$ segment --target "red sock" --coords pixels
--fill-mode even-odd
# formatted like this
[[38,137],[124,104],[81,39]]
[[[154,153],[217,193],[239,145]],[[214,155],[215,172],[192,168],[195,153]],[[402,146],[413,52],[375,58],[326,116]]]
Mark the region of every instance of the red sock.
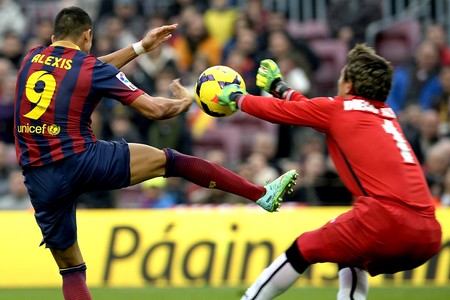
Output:
[[62,276],[63,281],[62,288],[63,294],[65,300],[92,300],[90,292],[86,284],[86,268],[85,263],[81,265],[73,268],[63,269],[59,271]]
[[164,151],[167,157],[165,177],[181,177],[200,186],[207,188],[214,188],[238,195],[254,201],[258,200],[265,192],[265,188],[251,183],[244,178],[217,164],[204,160],[200,158],[179,153],[175,150],[169,148],[165,148]]

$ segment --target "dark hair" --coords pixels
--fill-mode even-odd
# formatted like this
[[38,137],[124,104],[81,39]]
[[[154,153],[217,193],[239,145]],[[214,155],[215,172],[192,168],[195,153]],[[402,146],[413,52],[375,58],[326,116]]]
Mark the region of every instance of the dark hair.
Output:
[[92,29],[92,21],[90,17],[87,12],[80,8],[71,6],[63,9],[57,14],[55,19],[54,32],[55,39],[58,40],[68,37],[77,38],[81,36],[83,32],[89,29]]
[[393,73],[393,69],[390,63],[385,59],[375,53],[374,49],[364,44],[357,44],[348,54],[348,61],[345,67],[343,80],[353,82],[353,89],[352,94],[356,96],[360,96],[370,100],[385,102],[389,94],[392,83]]

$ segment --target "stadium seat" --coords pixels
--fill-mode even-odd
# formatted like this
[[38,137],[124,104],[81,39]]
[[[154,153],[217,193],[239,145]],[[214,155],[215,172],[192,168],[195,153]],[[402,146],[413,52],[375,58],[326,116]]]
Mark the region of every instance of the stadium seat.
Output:
[[120,189],[116,191],[117,193],[117,198],[116,208],[127,208],[129,209],[142,208],[142,203],[140,202],[142,197],[142,193],[139,187],[139,185],[134,185],[136,186],[132,186],[125,188]]
[[397,66],[407,61],[411,56],[421,39],[421,27],[419,21],[414,19],[399,21],[378,33],[375,39],[375,48],[378,54],[384,57],[391,62],[393,66]]
[[270,133],[276,136],[277,132],[278,125],[260,119],[244,113],[237,113],[230,117],[223,120],[225,125],[229,127],[238,129],[239,135],[240,158],[244,159],[250,154],[252,150],[252,146],[253,138],[255,134],[262,131]]
[[241,156],[240,141],[240,135],[239,128],[230,126],[225,126],[217,125],[211,128],[204,132],[201,138],[195,140],[193,150],[193,154],[198,157],[205,158],[208,151],[215,149],[222,149],[226,152],[228,161],[231,163],[238,162]]
[[292,22],[288,24],[288,30],[292,35],[293,37],[297,38],[301,38],[309,42],[311,41],[327,39],[330,37],[330,31],[328,25],[325,21],[319,20],[309,20],[304,22],[296,23]]
[[323,40],[315,40],[310,43],[311,47],[321,60],[320,68],[314,73],[313,95],[328,96],[334,95],[336,92],[336,86],[342,67],[346,64],[347,58],[348,46],[345,42],[335,39],[327,39]]

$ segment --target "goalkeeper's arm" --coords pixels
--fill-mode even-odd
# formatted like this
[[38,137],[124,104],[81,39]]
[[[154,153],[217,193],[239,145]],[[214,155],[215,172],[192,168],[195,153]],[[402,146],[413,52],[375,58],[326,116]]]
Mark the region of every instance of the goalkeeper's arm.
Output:
[[288,92],[291,88],[284,82],[278,66],[273,60],[269,59],[261,60],[260,66],[257,73],[256,80],[256,85],[267,92],[278,98],[282,99],[286,98]]

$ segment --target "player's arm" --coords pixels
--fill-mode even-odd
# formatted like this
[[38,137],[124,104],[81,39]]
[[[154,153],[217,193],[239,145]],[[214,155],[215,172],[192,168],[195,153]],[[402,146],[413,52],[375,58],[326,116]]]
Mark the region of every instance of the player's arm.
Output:
[[172,82],[169,86],[173,96],[173,98],[155,97],[149,95],[145,93],[137,97],[129,106],[134,109],[149,119],[157,120],[168,119],[188,110],[193,101],[187,89],[181,85],[178,79]]
[[142,40],[134,44],[104,56],[98,57],[99,60],[109,63],[113,65],[119,69],[138,56],[138,55],[146,53],[155,49],[163,43],[172,37],[172,32],[177,28],[178,24],[173,24],[171,25],[166,25],[152,29],[146,35]]

